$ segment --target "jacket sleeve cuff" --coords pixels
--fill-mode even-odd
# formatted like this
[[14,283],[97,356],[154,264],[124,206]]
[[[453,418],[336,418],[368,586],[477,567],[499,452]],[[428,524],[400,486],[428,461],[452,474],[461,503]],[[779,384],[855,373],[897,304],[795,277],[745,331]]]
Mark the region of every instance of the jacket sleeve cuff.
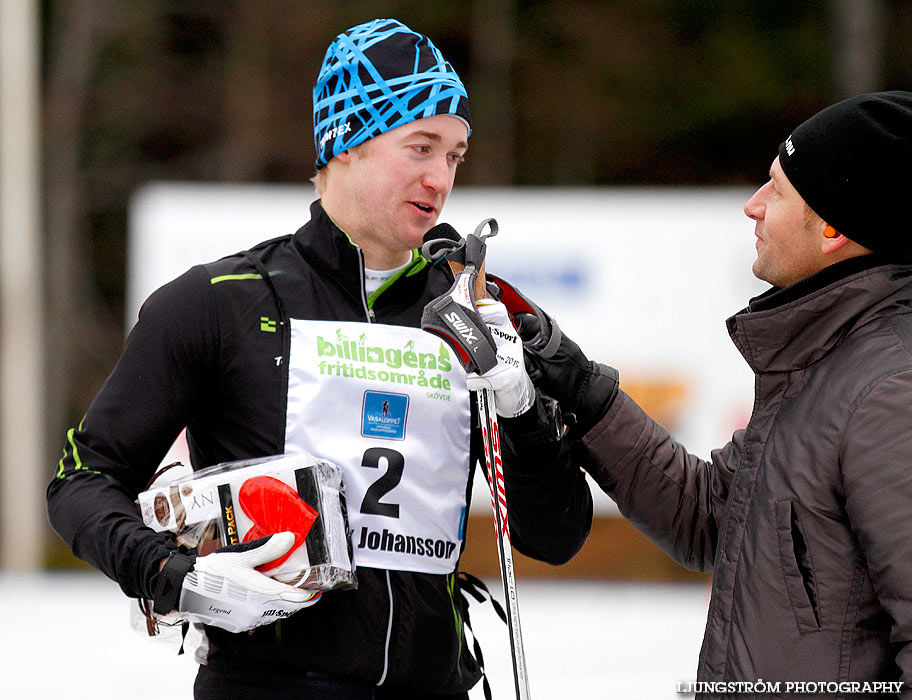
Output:
[[502,429],[516,447],[520,448],[525,447],[538,448],[558,442],[562,439],[565,429],[558,402],[548,397],[544,396],[536,388],[536,399],[527,411],[513,418],[499,417],[498,421]]
[[169,543],[159,538],[155,538],[148,542],[144,542],[134,551],[130,573],[129,588],[123,587],[127,595],[142,597],[150,600],[153,599],[162,561],[177,551],[177,546]]
[[153,611],[164,616],[177,608],[184,579],[193,568],[197,557],[183,554],[179,552],[172,552],[155,577],[155,589],[152,597],[153,603]]

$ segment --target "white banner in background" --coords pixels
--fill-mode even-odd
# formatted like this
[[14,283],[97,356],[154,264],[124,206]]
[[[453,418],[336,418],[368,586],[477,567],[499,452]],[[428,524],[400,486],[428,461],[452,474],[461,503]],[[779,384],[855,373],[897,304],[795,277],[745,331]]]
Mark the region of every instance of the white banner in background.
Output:
[[[484,218],[495,217],[500,225],[500,235],[487,241],[487,269],[510,281],[556,318],[561,328],[593,358],[619,368],[623,389],[646,387],[643,397],[631,389],[638,400],[661,411],[668,428],[693,452],[708,459],[710,449],[723,445],[748,418],[752,403],[753,377],[728,337],[723,321],[767,288],[750,274],[755,255],[753,225],[741,209],[752,191],[745,188],[456,188],[440,217],[466,236]],[[210,261],[273,237],[293,233],[309,219],[312,187],[165,183],[146,186],[136,194],[131,205],[127,312],[128,326],[134,322],[141,302],[155,289],[197,263]],[[614,505],[595,488],[597,510],[610,513]],[[473,509],[488,509],[488,495],[481,490],[473,499]]]

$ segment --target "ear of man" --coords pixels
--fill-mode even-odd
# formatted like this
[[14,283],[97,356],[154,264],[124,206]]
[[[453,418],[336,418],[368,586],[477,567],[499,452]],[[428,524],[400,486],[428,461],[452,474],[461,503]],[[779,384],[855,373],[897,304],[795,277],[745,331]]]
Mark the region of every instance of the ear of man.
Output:
[[870,254],[872,251],[851,240],[830,225],[822,222],[824,227],[822,232],[821,245],[821,251],[824,255],[828,255],[838,256],[840,260],[861,255]]

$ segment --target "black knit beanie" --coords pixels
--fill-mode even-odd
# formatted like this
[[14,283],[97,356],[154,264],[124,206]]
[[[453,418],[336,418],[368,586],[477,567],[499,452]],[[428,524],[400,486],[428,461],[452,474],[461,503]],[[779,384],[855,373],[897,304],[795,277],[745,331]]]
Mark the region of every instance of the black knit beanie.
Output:
[[824,220],[842,234],[872,251],[905,258],[912,250],[912,220],[907,211],[906,200],[912,196],[912,92],[894,91],[860,95],[827,107],[800,125],[779,147],[780,164],[789,180],[808,205]]

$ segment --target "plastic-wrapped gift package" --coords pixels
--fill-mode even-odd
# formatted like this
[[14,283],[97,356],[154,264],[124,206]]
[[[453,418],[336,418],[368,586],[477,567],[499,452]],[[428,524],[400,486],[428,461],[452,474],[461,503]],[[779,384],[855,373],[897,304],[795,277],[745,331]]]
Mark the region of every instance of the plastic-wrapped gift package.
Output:
[[157,532],[169,533],[179,545],[196,550],[203,556],[223,546],[251,541],[278,532],[289,531],[295,535],[295,545],[286,555],[256,568],[265,574],[295,587],[317,590],[356,588],[352,552],[341,467],[303,452],[258,459],[224,463],[203,469],[168,483],[153,486],[138,495],[138,504],[145,524]]

